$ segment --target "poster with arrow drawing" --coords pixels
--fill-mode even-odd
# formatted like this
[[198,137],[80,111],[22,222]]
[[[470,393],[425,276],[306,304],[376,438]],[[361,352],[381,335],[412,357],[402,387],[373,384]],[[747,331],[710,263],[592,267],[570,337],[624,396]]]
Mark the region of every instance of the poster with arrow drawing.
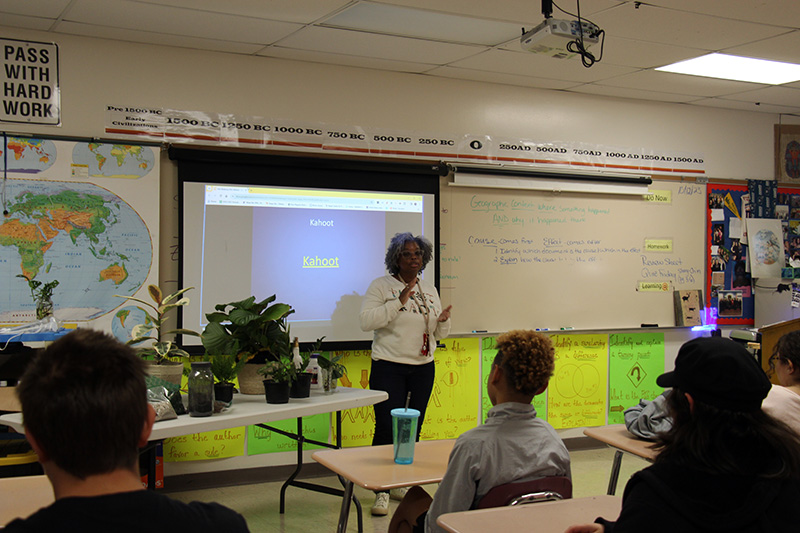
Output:
[[664,370],[664,360],[665,356],[663,331],[642,333],[609,334],[609,381],[610,385],[609,396],[608,424],[617,424],[624,423],[624,410],[639,403],[640,399],[653,400],[664,390],[656,385],[656,379]]

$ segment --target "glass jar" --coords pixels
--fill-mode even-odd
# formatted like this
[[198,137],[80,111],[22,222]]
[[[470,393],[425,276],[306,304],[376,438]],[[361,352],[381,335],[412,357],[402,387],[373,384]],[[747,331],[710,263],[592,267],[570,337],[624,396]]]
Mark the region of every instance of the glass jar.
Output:
[[211,368],[211,362],[191,362],[191,371],[188,380],[188,407],[189,415],[195,417],[199,417],[212,416],[214,404],[213,374]]

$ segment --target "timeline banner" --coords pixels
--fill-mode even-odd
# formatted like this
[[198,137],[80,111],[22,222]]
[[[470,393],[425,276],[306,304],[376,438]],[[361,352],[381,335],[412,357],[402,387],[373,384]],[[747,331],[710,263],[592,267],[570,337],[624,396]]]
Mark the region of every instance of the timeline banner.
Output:
[[566,170],[602,170],[625,173],[705,175],[704,155],[663,149],[612,147],[583,143],[491,136],[479,133],[428,132],[387,127],[371,127],[302,121],[298,120],[216,114],[205,112],[130,106],[107,105],[105,134],[132,136],[171,142],[312,151],[328,151],[389,157],[438,159],[455,162],[524,166],[550,167]]

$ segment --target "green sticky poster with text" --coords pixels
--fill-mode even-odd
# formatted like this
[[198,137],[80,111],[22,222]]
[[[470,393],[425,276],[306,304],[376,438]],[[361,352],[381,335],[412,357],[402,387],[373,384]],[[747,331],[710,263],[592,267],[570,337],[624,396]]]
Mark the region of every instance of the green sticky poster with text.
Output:
[[[298,443],[293,439],[272,431],[256,426],[248,426],[248,434],[247,443],[248,455],[255,455],[265,453],[295,451]],[[324,442],[328,442],[329,436],[329,420],[331,415],[328,412],[302,418],[303,438]],[[271,422],[267,424],[281,430],[295,434],[297,433],[297,419],[290,419]],[[302,449],[320,449],[320,446],[305,443]]]
[[646,333],[609,334],[609,401],[608,424],[617,424],[624,423],[624,410],[638,404],[640,400],[652,400],[664,391],[656,383],[656,378],[664,372],[664,362],[665,356],[663,332],[648,332]]

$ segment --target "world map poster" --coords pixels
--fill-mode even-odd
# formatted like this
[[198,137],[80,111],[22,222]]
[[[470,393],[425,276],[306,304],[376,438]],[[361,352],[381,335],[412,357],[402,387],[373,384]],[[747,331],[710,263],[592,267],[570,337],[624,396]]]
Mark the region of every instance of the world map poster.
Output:
[[148,284],[158,284],[158,271],[155,259],[158,248],[159,199],[159,175],[158,152],[154,147],[98,142],[81,142],[6,136],[1,146],[0,162],[3,178],[0,190],[3,212],[0,224],[0,324],[20,324],[35,321],[35,305],[26,278],[44,283],[58,281],[52,296],[55,317],[63,323],[74,323],[115,333],[123,341],[128,340],[133,326],[144,320],[144,314],[118,296],[143,296]]

